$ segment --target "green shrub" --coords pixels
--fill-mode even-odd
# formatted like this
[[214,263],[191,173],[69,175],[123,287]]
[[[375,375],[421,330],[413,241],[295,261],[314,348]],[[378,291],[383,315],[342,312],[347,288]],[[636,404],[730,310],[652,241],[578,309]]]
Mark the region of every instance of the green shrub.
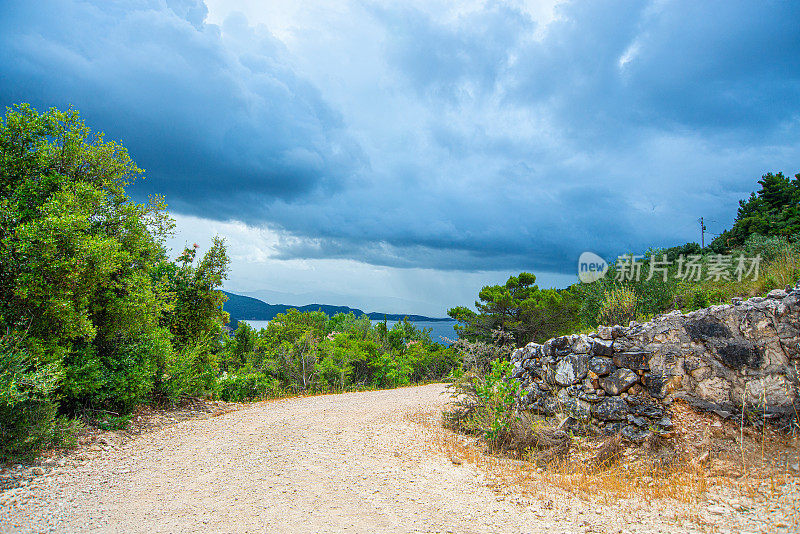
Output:
[[753,256],[760,255],[764,262],[768,263],[785,254],[789,251],[798,252],[798,243],[790,243],[786,237],[782,236],[763,236],[758,234],[754,234],[747,238],[742,248],[743,253],[748,256]]
[[453,399],[454,409],[443,413],[443,421],[446,426],[456,431],[479,435],[495,450],[516,452],[518,456],[534,460],[550,460],[557,457],[563,458],[568,455],[571,441],[566,433],[551,427],[545,419],[535,418],[531,413],[517,409],[516,395],[520,385],[518,381],[506,379],[512,367],[506,359],[499,359],[492,362],[491,371],[485,375],[472,371],[467,373],[456,372],[454,382],[448,386]]
[[632,320],[636,319],[637,297],[633,289],[621,285],[617,285],[605,293],[598,315],[597,320],[600,324],[609,325],[626,325]]
[[280,384],[278,380],[262,372],[257,372],[247,368],[243,368],[233,373],[223,373],[218,382],[217,389],[219,397],[228,402],[238,402],[270,398],[276,396],[280,393]]
[[64,360],[65,376],[59,392],[64,407],[75,411],[109,410],[116,413],[127,414],[140,403],[149,401],[153,392],[158,371],[171,356],[170,332],[162,328],[156,328],[148,332],[127,339],[120,336],[111,341],[82,345]]
[[783,288],[788,285],[794,285],[800,278],[800,255],[791,248],[786,247],[770,262],[763,266],[759,281],[760,292],[764,292],[777,288]]
[[170,352],[157,379],[157,396],[161,400],[173,403],[185,398],[192,397],[211,396],[217,388],[218,373],[219,369],[216,357],[211,351],[207,340],[180,350]]
[[0,462],[27,459],[37,453],[40,449],[53,443],[59,435],[56,430],[65,427],[62,423],[57,426],[55,418],[57,409],[53,394],[60,380],[60,374],[55,364],[47,365],[37,368],[34,361],[14,343],[4,338],[0,343]]
[[520,384],[515,380],[509,380],[505,378],[511,375],[512,367],[509,361],[503,359],[499,359],[492,362],[492,370],[484,379],[475,381],[475,392],[477,397],[487,409],[489,423],[484,430],[484,436],[489,442],[494,443],[507,434],[510,429],[515,403],[515,396]]
[[373,359],[374,371],[374,385],[381,387],[386,387],[390,388],[410,385],[410,377],[413,371],[413,368],[405,352],[401,350],[382,353]]
[[461,363],[458,353],[453,349],[436,344],[431,345],[433,346],[426,347],[422,345],[416,345],[411,347],[413,372],[411,377],[414,382],[443,379],[451,375],[454,368],[460,367]]

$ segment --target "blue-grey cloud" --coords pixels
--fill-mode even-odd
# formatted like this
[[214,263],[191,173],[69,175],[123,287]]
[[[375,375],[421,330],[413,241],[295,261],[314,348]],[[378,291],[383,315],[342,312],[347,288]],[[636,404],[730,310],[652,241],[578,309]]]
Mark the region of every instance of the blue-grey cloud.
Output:
[[[703,214],[721,230],[735,215],[736,200],[747,194],[766,171],[794,172],[800,153],[800,40],[796,37],[800,8],[794,3],[656,1],[566,2],[557,6],[555,20],[537,20],[514,2],[492,1],[452,16],[439,16],[398,1],[396,6],[353,0],[347,13],[365,37],[334,29],[324,35],[298,32],[305,56],[299,58],[266,27],[252,24],[245,14],[230,14],[220,25],[208,24],[206,4],[197,0],[144,0],[121,2],[3,2],[0,13],[0,104],[28,101],[40,107],[75,105],[93,126],[124,142],[149,178],[133,190],[138,195],[161,191],[177,212],[276,228],[284,238],[277,246],[281,258],[348,258],[379,265],[467,270],[518,269],[570,272],[580,251],[590,249],[607,256],[696,239],[694,219]],[[365,45],[374,50],[374,64],[357,64]]]
[[340,116],[326,104],[315,87],[296,75],[282,60],[283,46],[263,28],[251,28],[243,15],[230,17],[222,27],[204,25],[205,5],[201,2],[171,0],[165,4],[154,0],[124,3],[94,2],[5,3],[0,16],[1,67],[0,96],[4,104],[26,101],[41,107],[75,105],[92,126],[103,129],[111,138],[120,139],[148,172],[149,181],[143,189],[163,192],[178,209],[225,218],[243,214],[255,223],[264,202],[274,198],[295,198],[319,190],[337,190],[362,163],[357,146],[347,139]]

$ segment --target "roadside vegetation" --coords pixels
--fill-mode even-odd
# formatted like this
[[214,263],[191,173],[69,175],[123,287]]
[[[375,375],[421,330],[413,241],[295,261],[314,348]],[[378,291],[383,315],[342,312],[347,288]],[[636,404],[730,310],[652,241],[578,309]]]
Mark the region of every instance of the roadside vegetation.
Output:
[[210,345],[226,319],[218,289],[227,274],[228,260],[222,240],[218,238],[202,258],[195,259],[196,249],[188,249],[174,262],[167,257],[164,243],[173,226],[163,199],[156,197],[143,204],[132,202],[124,190],[143,174],[123,147],[88,129],[74,110],[39,113],[24,104],[8,111],[0,123],[0,349],[0,460],[29,457],[41,448],[67,440],[80,421],[118,422],[140,403],[158,400],[173,402],[184,396],[210,393],[217,362]]
[[[464,368],[457,371],[449,388],[453,400],[451,408],[442,414],[442,425],[449,431],[473,437],[488,452],[527,461],[519,465],[517,480],[539,480],[543,471],[550,482],[575,493],[624,495],[632,487],[652,497],[671,497],[687,503],[702,496],[710,479],[704,462],[710,448],[728,446],[730,439],[717,443],[701,433],[710,424],[733,433],[735,424],[714,420],[714,414],[699,415],[683,409],[682,438],[676,441],[655,436],[640,447],[627,448],[620,436],[581,435],[560,429],[558,420],[540,417],[518,409],[519,382],[511,378],[510,353],[531,341],[540,343],[561,335],[592,331],[599,325],[628,324],[674,310],[685,312],[731,301],[734,297],[749,298],[800,281],[800,173],[792,179],[770,172],[758,182],[761,188],[741,203],[733,226],[703,249],[697,243],[624,255],[610,264],[606,276],[592,283],[579,283],[562,290],[537,288],[535,275],[526,272],[509,278],[506,284],[483,287],[474,308],[451,308],[448,315],[460,321],[459,340],[452,347],[460,353]],[[775,487],[775,480],[784,480],[788,463],[780,438],[774,433],[767,439],[763,432],[748,441],[739,436],[740,448],[728,451],[726,469],[742,473],[758,463],[762,479]],[[442,448],[462,456],[482,457],[458,440],[443,433]],[[773,443],[774,455],[764,455],[766,441]],[[760,442],[760,463],[753,460]],[[703,420],[704,425],[691,423],[693,418]],[[508,478],[508,467],[500,476]]]
[[330,318],[322,312],[302,312],[292,309],[284,314],[280,314],[263,329],[257,330],[241,321],[232,337],[224,338],[220,352],[222,375],[219,380],[219,397],[229,401],[241,401],[307,392],[328,392],[367,388],[391,388],[440,379],[449,376],[454,368],[460,366],[456,351],[430,340],[430,329],[420,329],[408,320],[400,321],[389,329],[384,321],[373,325],[366,315],[338,314]]
[[600,325],[626,324],[632,320],[646,320],[656,315],[674,310],[690,311],[730,301],[734,297],[746,298],[794,284],[800,277],[800,173],[792,179],[781,174],[767,173],[758,181],[761,188],[740,202],[733,227],[718,236],[705,248],[696,243],[624,254],[609,263],[608,274],[594,282],[574,284],[564,289],[542,289],[537,286],[535,275],[525,272],[510,277],[506,284],[482,287],[473,310],[466,307],[451,308],[447,314],[461,323],[457,330],[461,339],[492,343],[497,331],[510,335],[517,347],[532,341],[541,342],[560,335],[591,330]]
[[214,238],[210,249],[201,253],[197,244],[186,248],[173,260],[164,245],[175,227],[160,196],[138,204],[125,191],[143,174],[122,146],[87,128],[76,110],[38,112],[25,104],[9,109],[0,121],[0,463],[28,459],[43,448],[71,444],[79,427],[84,424],[108,428],[125,426],[136,406],[144,404],[172,405],[194,397],[247,400],[287,394],[341,390],[362,387],[391,387],[444,377],[458,361],[455,352],[431,341],[429,333],[404,320],[391,328],[349,315],[328,318],[323,314],[288,311],[259,333],[242,323],[231,338],[226,328],[225,296],[220,289],[228,273],[229,261],[223,239]]

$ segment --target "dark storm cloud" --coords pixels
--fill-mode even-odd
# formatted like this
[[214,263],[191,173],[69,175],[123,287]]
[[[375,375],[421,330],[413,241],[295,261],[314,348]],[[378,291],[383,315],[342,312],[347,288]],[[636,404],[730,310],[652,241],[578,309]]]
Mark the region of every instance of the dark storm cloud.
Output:
[[317,190],[338,189],[361,163],[357,147],[343,134],[341,117],[324,103],[316,88],[296,76],[283,62],[284,47],[265,30],[250,28],[243,16],[229,18],[222,28],[204,25],[205,5],[201,2],[171,0],[165,4],[157,1],[128,2],[65,2],[5,3],[0,14],[1,67],[0,98],[5,105],[26,100],[41,108],[72,105],[79,109],[88,123],[127,146],[137,162],[148,170],[148,181],[134,191],[161,191],[180,211],[222,218],[236,217],[253,223],[261,222],[264,202],[272,198],[296,198]]
[[[353,2],[347,15],[381,39],[369,43],[380,55],[382,72],[364,86],[363,66],[348,60],[368,38],[329,42],[308,33],[305,51],[340,46],[337,65],[314,65],[316,57],[297,58],[266,27],[250,25],[244,15],[229,16],[220,27],[205,23],[206,5],[193,0],[3,3],[0,12],[0,102],[28,101],[40,107],[75,105],[91,125],[124,142],[149,178],[135,192],[163,192],[175,210],[218,220],[235,219],[280,229],[279,255],[283,258],[348,258],[379,265],[469,270],[520,269],[571,272],[581,251],[589,249],[606,256],[697,239],[694,220],[702,214],[722,229],[735,215],[736,200],[747,195],[764,171],[798,172],[800,120],[800,6],[789,2],[569,2],[557,6],[555,21],[538,21],[516,4],[494,1],[451,17],[397,3],[399,7]],[[374,122],[346,113],[337,84],[352,85],[351,104]]]

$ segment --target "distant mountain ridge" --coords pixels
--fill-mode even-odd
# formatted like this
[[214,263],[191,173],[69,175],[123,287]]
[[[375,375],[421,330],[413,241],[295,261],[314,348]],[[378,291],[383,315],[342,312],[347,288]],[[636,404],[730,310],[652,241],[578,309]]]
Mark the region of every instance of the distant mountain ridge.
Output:
[[339,306],[320,304],[312,304],[301,306],[296,306],[280,304],[270,304],[255,298],[222,291],[228,297],[228,301],[223,305],[223,309],[231,315],[231,327],[235,328],[237,320],[249,320],[268,321],[273,319],[280,313],[284,313],[290,309],[296,309],[301,312],[321,311],[330,317],[338,313],[352,313],[357,317],[365,314],[372,320],[380,320],[399,321],[406,317],[411,321],[451,321],[451,318],[435,318],[412,314],[397,314],[374,312],[366,313],[359,309],[345,306]]

